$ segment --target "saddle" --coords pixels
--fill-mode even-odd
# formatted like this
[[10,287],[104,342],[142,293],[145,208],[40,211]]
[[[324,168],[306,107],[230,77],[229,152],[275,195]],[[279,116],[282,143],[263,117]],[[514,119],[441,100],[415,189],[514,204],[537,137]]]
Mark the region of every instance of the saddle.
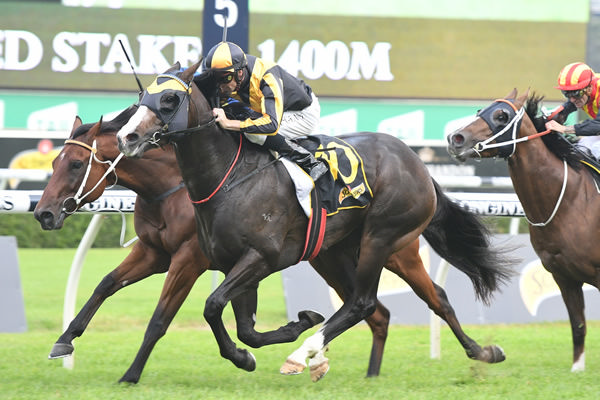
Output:
[[562,135],[556,135],[561,138],[571,146],[571,151],[579,157],[579,162],[583,164],[585,168],[589,171],[596,184],[596,186],[600,188],[600,161],[593,156],[590,150],[586,147],[578,145],[570,141]]

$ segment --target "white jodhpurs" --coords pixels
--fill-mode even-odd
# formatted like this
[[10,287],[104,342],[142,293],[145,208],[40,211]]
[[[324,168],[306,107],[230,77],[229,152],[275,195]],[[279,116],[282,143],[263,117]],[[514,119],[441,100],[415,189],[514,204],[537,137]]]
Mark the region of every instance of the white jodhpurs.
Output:
[[[312,134],[316,131],[320,120],[320,105],[317,96],[312,92],[312,104],[302,110],[294,111],[287,111],[283,113],[282,120],[279,127],[278,133],[282,135],[286,138],[291,139]],[[252,134],[244,133],[248,140],[259,145],[263,145],[268,135]]]

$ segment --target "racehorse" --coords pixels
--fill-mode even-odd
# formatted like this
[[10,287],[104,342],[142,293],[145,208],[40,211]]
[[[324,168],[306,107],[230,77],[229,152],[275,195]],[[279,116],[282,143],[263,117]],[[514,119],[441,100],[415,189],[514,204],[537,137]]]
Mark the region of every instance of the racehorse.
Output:
[[[238,349],[229,336],[221,318],[224,306],[240,293],[257,286],[264,277],[296,263],[302,254],[308,221],[295,198],[295,187],[280,162],[261,170],[261,175],[249,180],[257,170],[266,166],[273,159],[270,154],[242,140],[241,135],[222,130],[216,123],[205,95],[192,80],[200,62],[180,73],[178,62],[158,78],[144,93],[138,110],[117,134],[120,149],[128,158],[137,158],[156,146],[172,143],[183,178],[194,206],[201,248],[211,261],[227,270],[224,282],[207,298],[204,315],[213,332],[222,355],[239,368],[248,370],[256,365],[254,356],[245,349]],[[498,253],[489,247],[488,233],[475,215],[454,205],[433,180],[425,166],[413,151],[401,141],[388,135],[369,133],[355,133],[339,137],[356,148],[364,161],[364,171],[373,193],[373,199],[367,207],[350,209],[329,216],[321,251],[314,260],[328,276],[335,276],[347,295],[341,308],[285,362],[280,371],[287,375],[302,372],[308,358],[313,381],[319,380],[330,367],[324,354],[330,341],[377,309],[376,293],[381,269],[392,255],[413,243],[422,232],[438,253],[470,275],[477,292],[485,302],[491,294],[510,274]],[[469,355],[491,362],[504,360],[504,353],[496,345],[481,349],[476,343],[476,356],[469,352],[474,344],[468,339],[463,345]],[[227,191],[222,188],[225,182],[232,182]]]
[[[81,335],[104,300],[120,289],[153,274],[169,269],[160,301],[149,325],[143,342],[134,362],[122,378],[122,382],[138,382],[143,368],[155,343],[162,336],[199,275],[210,265],[203,254],[195,237],[194,209],[185,191],[180,187],[181,178],[174,153],[170,147],[145,153],[142,163],[119,158],[115,133],[135,111],[135,107],[130,107],[111,121],[81,126],[81,121],[76,119],[71,135],[53,165],[54,171],[35,210],[35,215],[44,229],[60,229],[64,221],[77,208],[96,199],[105,187],[116,182],[139,193],[135,211],[135,226],[140,239],[128,257],[98,285],[94,294],[53,347],[50,357],[55,358],[73,353],[72,339]],[[483,349],[464,333],[443,290],[430,280],[418,252],[419,243],[416,239],[413,244],[392,255],[386,264],[387,268],[409,283],[413,289],[451,328],[471,358],[488,362],[497,362],[503,359],[501,350],[493,346]],[[378,301],[376,311],[366,319],[373,332],[373,343],[367,376],[375,376],[379,374],[389,321],[389,311]],[[294,340],[299,333],[321,321],[314,313],[307,311],[299,313],[300,323],[289,323],[287,329],[280,329],[283,333],[289,331],[288,336],[278,340]],[[237,312],[238,335],[243,342],[257,347],[268,342],[252,330],[253,322],[243,318]],[[313,266],[344,299],[348,289],[320,270],[318,260],[312,260]],[[162,262],[154,253],[161,253],[170,256],[172,262]],[[247,313],[251,313],[252,300],[247,293],[245,300],[249,305]],[[239,300],[233,304],[234,312],[244,305]],[[114,164],[114,172],[107,174],[109,162]],[[97,183],[100,189],[86,195]],[[482,278],[482,282],[489,282],[489,278]],[[86,178],[87,164],[90,169]]]
[[[585,282],[600,289],[600,249],[594,241],[600,228],[600,200],[598,187],[588,169],[583,167],[581,155],[560,135],[545,129],[545,117],[537,115],[541,97],[533,94],[528,98],[528,92],[518,97],[516,88],[504,99],[497,100],[478,114],[479,118],[448,136],[448,151],[458,162],[471,158],[502,157],[506,159],[515,191],[523,207],[529,226],[531,244],[544,266],[552,275],[559,288],[570,319],[573,347],[573,357],[572,372],[585,370],[585,359],[584,346],[586,327],[582,286]],[[563,119],[567,117],[559,114],[557,120]]]
[[[104,301],[118,290],[154,274],[168,271],[159,301],[147,328],[143,342],[132,364],[119,382],[137,383],[147,360],[155,344],[164,334],[198,277],[210,267],[210,263],[199,248],[192,206],[189,202],[172,151],[150,151],[143,160],[135,162],[119,157],[115,133],[134,112],[136,107],[129,107],[111,122],[82,125],[79,117],[75,121],[71,135],[53,162],[53,173],[34,211],[34,216],[45,230],[61,229],[64,219],[85,204],[96,200],[108,185],[118,183],[138,193],[135,206],[134,223],[139,239],[123,262],[101,281],[90,298],[52,348],[49,359],[64,357],[73,353],[72,339],[82,335],[93,316]],[[270,344],[294,341],[302,332],[324,320],[321,315],[312,311],[300,311],[298,322],[291,322],[276,331],[261,333],[254,331],[254,316],[257,302],[256,291],[250,290],[232,301],[238,328],[238,335],[243,342],[254,347]]]

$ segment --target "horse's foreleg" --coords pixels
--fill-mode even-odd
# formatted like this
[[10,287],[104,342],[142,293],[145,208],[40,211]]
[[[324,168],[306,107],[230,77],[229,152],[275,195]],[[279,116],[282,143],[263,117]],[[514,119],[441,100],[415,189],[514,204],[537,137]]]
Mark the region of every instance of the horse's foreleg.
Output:
[[249,371],[253,371],[256,367],[256,362],[255,357],[251,353],[244,349],[238,349],[236,345],[231,339],[223,323],[222,318],[223,309],[228,302],[250,289],[256,289],[260,281],[274,271],[270,271],[262,257],[257,251],[250,249],[244,256],[240,258],[222,282],[207,299],[204,311],[204,316],[210,326],[219,347],[221,356],[229,360],[239,368]]
[[174,317],[187,297],[197,279],[208,268],[209,262],[205,257],[191,257],[192,252],[180,250],[172,260],[157,306],[146,330],[143,341],[132,364],[119,381],[120,382],[138,383],[144,367],[156,343],[166,332]]
[[106,299],[122,288],[145,278],[158,272],[165,272],[159,270],[158,266],[166,265],[162,259],[161,262],[151,261],[158,257],[152,253],[153,252],[138,242],[120,265],[102,279],[99,285],[95,288],[94,292],[80,311],[54,345],[48,357],[50,359],[65,357],[71,354],[74,350],[72,343],[73,339],[82,335],[86,328],[98,309]]
[[561,292],[562,297],[567,309],[571,326],[573,347],[573,362],[571,372],[585,371],[585,354],[584,350],[586,331],[586,321],[584,311],[584,300],[582,287],[582,283],[564,279],[557,275],[552,274]]
[[234,311],[236,322],[238,338],[244,343],[254,348],[259,348],[265,345],[280,343],[292,342],[296,340],[300,334],[324,320],[323,316],[315,311],[305,310],[298,313],[299,321],[293,321],[275,330],[266,332],[257,332],[254,328],[256,320],[257,298],[257,294],[256,289],[250,289],[232,300],[232,307]]

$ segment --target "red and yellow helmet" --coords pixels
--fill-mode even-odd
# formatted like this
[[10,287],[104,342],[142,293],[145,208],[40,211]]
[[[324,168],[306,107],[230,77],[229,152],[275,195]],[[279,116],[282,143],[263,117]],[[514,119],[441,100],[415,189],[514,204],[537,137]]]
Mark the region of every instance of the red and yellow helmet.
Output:
[[585,88],[590,85],[594,76],[593,70],[586,64],[579,62],[566,65],[561,71],[558,76],[558,85],[554,88],[566,91],[579,90]]
[[247,65],[247,60],[244,51],[236,44],[229,42],[220,42],[220,43],[211,48],[205,59],[205,69],[211,69],[216,71],[231,72],[241,69]]

